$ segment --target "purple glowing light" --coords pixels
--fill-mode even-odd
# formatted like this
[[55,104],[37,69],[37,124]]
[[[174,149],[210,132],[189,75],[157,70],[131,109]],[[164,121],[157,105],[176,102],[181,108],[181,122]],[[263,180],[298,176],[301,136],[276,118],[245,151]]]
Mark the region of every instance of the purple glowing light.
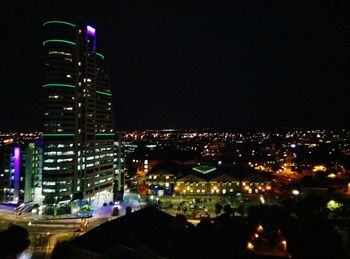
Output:
[[14,150],[14,201],[17,202],[19,197],[19,193],[20,177],[20,147],[15,147]]
[[88,25],[87,26],[87,30],[89,34],[95,35],[96,29]]

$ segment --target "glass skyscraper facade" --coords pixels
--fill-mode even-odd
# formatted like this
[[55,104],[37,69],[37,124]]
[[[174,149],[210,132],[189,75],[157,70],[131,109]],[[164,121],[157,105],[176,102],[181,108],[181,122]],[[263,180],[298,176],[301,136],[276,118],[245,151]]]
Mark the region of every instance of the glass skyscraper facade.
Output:
[[43,44],[45,55],[43,91],[45,100],[43,122],[43,165],[42,188],[46,204],[54,201],[72,199],[76,197],[87,199],[103,191],[113,191],[113,180],[114,139],[112,93],[110,79],[104,55],[99,52],[96,40],[97,30],[92,26],[79,26],[75,24],[63,21],[48,21],[43,24],[45,38]]

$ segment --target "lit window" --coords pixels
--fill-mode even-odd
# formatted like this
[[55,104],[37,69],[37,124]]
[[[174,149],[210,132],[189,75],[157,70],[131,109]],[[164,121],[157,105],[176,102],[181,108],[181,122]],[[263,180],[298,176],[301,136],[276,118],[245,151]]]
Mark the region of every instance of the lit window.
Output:
[[50,50],[49,55],[61,55],[68,56],[72,56],[72,54],[70,53],[59,51],[51,51]]

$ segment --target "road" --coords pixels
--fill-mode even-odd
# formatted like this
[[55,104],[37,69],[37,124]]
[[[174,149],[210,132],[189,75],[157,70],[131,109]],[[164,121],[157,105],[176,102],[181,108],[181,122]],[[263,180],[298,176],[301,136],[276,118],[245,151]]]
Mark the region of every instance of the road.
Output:
[[[79,230],[81,219],[51,219],[49,220],[40,218],[30,213],[22,215],[16,215],[15,211],[3,210],[0,210],[0,230],[6,230],[9,224],[14,224],[19,225],[27,229],[29,233],[31,243],[29,248],[26,252],[34,258],[49,258],[50,255],[57,241],[68,239],[81,234]],[[89,230],[97,226],[106,221],[100,218],[90,218],[88,224]]]
[[15,224],[23,227],[28,230],[31,243],[29,249],[25,252],[33,257],[30,258],[48,258],[52,251],[57,241],[72,237],[75,235],[79,235],[81,233],[74,231],[79,229],[79,219],[75,220],[34,220],[31,214],[23,215],[17,215],[11,212],[0,210],[0,230],[5,230],[11,224]]
[[[0,231],[6,230],[10,224],[20,225],[28,230],[30,237],[31,244],[25,253],[31,258],[49,258],[56,243],[63,240],[73,238],[82,234],[112,219],[117,218],[111,216],[114,205],[102,206],[97,206],[93,207],[93,217],[85,219],[86,223],[84,230],[80,233],[80,225],[82,222],[82,218],[68,218],[64,219],[57,217],[47,217],[42,215],[27,213],[20,215],[13,210],[15,208],[4,205],[0,205]],[[125,209],[128,205],[133,207],[133,211],[139,209],[138,204],[134,206],[131,204],[121,202],[121,203],[117,205],[119,209],[119,216],[125,215]]]

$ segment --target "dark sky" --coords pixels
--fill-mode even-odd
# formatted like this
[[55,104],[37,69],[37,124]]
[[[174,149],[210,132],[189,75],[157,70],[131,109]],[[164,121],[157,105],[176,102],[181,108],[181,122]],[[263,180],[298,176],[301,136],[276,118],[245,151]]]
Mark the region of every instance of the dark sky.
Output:
[[42,75],[42,23],[46,20],[64,20],[83,24],[90,23],[97,27],[97,47],[110,63],[114,94],[115,124],[117,129],[196,128],[231,129],[251,129],[293,127],[322,128],[341,128],[350,126],[350,17],[346,8],[337,1],[264,1],[182,1],[192,3],[180,4],[175,1],[119,1],[45,1],[1,1],[0,10],[1,14],[0,129],[4,131],[40,129],[42,106],[40,98]]

